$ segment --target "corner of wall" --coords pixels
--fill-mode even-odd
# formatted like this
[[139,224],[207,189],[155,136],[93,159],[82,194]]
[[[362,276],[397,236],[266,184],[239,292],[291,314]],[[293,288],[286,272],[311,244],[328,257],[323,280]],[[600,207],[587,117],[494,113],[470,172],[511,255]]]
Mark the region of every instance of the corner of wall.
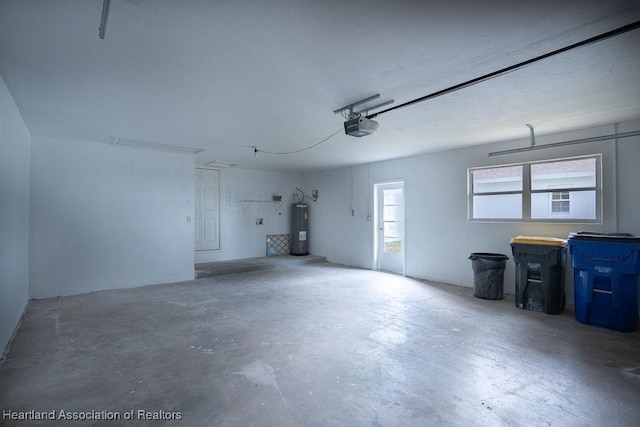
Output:
[[0,74],[0,127],[3,131],[0,135],[0,253],[4,253],[0,261],[0,349],[4,353],[12,339],[18,326],[29,299],[29,239],[31,134],[2,76]]

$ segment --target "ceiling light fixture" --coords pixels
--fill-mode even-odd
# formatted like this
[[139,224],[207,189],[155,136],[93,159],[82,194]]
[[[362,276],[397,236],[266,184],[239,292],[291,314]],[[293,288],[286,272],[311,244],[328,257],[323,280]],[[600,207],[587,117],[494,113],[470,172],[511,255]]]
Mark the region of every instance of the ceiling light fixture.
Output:
[[151,150],[173,152],[197,154],[205,150],[204,149],[192,147],[180,146],[160,143],[149,141],[136,140],[127,138],[115,137],[111,144],[111,145],[131,147]]
[[206,166],[215,167],[226,168],[230,168],[238,166],[238,164],[236,163],[227,162],[218,160],[214,160],[203,164]]
[[111,0],[103,0],[103,5],[101,19],[99,29],[99,36],[100,40],[105,38],[106,27],[109,13],[110,5]]

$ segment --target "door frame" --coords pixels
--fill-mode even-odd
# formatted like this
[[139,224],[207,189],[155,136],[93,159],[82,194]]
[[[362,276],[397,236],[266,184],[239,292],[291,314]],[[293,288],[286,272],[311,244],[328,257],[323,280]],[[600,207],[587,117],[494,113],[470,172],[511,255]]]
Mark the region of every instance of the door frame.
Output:
[[212,171],[217,172],[217,182],[216,191],[217,197],[215,201],[216,209],[217,228],[218,238],[218,247],[213,249],[195,249],[196,233],[196,224],[198,215],[202,215],[202,212],[198,212],[198,205],[200,202],[197,182],[195,185],[195,193],[193,222],[194,228],[194,250],[196,257],[201,254],[220,252],[222,249],[222,239],[221,235],[222,231],[221,218],[222,213],[221,204],[222,195],[221,194],[221,171],[219,168],[209,167],[202,165],[196,165],[194,172],[197,181],[197,176],[198,170]]
[[379,203],[378,192],[379,188],[388,185],[401,185],[403,193],[403,234],[402,239],[403,243],[402,260],[402,272],[390,272],[392,273],[399,274],[406,277],[407,231],[406,217],[407,205],[407,196],[406,198],[407,189],[406,180],[403,178],[390,180],[376,181],[372,183],[373,201],[373,214],[372,229],[373,237],[372,270],[376,271],[388,271],[386,270],[380,270],[379,247],[380,249],[379,234]]

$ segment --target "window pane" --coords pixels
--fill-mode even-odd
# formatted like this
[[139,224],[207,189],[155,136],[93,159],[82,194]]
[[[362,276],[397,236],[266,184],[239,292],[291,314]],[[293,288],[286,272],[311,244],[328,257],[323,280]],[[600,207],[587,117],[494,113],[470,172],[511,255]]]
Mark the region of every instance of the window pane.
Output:
[[383,190],[383,205],[387,206],[388,205],[402,205],[402,189],[393,189],[391,190]]
[[513,191],[522,191],[523,186],[522,181],[522,165],[517,166],[513,166],[494,168],[472,170],[473,194],[492,192]]
[[505,195],[499,195],[477,196],[473,196],[473,219],[522,219],[522,194],[507,194]]
[[383,216],[383,221],[402,221],[403,219],[403,214],[402,216],[403,211],[402,206],[386,206],[382,209],[384,209]]
[[568,193],[568,199],[558,200],[553,199],[553,193],[536,193],[531,195],[531,219],[572,219],[593,220],[597,219],[597,215],[596,191],[573,191]]
[[531,164],[531,185],[533,190],[543,190],[553,188],[588,187],[596,187],[596,160],[592,158],[590,159],[582,159],[565,161]]
[[403,234],[403,222],[384,222],[383,226],[384,228],[384,237],[402,238]]
[[397,239],[391,238],[384,238],[384,252],[387,253],[398,253],[396,254],[402,253],[402,241]]
[[552,201],[551,210],[552,213],[570,213],[570,202],[568,201]]

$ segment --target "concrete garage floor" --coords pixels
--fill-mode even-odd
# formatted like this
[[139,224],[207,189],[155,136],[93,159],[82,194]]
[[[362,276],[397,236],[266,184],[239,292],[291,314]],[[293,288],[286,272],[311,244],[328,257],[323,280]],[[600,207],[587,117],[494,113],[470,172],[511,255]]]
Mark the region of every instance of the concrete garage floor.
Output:
[[143,420],[136,411],[133,421],[125,421],[123,415],[140,409],[165,418],[179,412],[182,419],[166,425],[205,426],[389,426],[476,425],[637,426],[640,419],[640,333],[625,334],[577,323],[570,311],[556,316],[516,309],[512,298],[494,302],[473,298],[471,289],[429,283],[393,275],[320,263],[201,279],[188,282],[32,301],[0,372],[0,411],[74,411],[82,413],[108,411],[121,417],[118,422],[27,422],[4,419],[1,425],[155,425],[159,422]]
[[304,264],[311,263],[326,262],[326,257],[309,254],[304,256],[284,255],[269,257],[263,257],[240,259],[225,261],[220,261],[195,264],[195,279],[201,278],[265,270],[273,268],[279,268],[291,266],[295,264]]

